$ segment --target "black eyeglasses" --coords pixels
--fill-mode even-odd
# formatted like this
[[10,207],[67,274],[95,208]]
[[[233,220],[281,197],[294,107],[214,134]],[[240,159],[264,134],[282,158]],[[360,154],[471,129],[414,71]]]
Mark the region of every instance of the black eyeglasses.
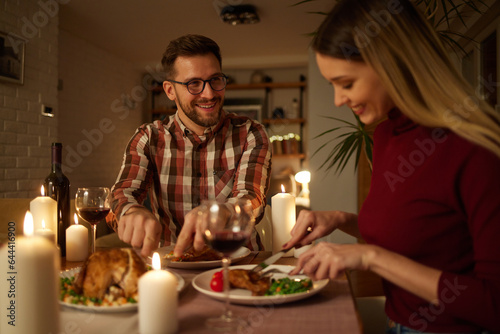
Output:
[[194,95],[197,95],[203,92],[206,84],[208,82],[213,91],[221,91],[225,89],[227,82],[227,77],[224,75],[220,75],[206,80],[196,79],[191,80],[187,82],[182,82],[171,80],[166,80],[173,83],[185,85],[187,88],[188,92]]

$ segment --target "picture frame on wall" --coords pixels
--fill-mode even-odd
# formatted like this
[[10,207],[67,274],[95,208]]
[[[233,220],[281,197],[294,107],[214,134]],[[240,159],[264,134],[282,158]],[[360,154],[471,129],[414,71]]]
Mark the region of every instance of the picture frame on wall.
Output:
[[257,121],[262,121],[263,102],[261,99],[249,98],[226,98],[224,104],[224,110],[230,113],[234,113],[241,116],[245,116]]
[[8,82],[22,85],[24,82],[24,64],[26,40],[18,36],[1,31],[0,32],[0,81]]
[[241,105],[233,106],[235,105],[231,106],[225,106],[224,109],[227,112],[234,113],[240,116],[245,116],[253,120],[255,120],[260,122],[262,119],[262,106],[260,105]]

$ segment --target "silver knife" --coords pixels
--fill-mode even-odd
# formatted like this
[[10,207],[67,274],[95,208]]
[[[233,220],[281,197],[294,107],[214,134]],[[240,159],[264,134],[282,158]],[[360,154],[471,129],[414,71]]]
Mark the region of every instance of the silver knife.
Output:
[[286,253],[292,249],[294,247],[291,247],[286,249],[282,250],[271,256],[262,262],[256,265],[251,271],[252,272],[258,273],[269,266],[270,265],[274,263],[279,259]]

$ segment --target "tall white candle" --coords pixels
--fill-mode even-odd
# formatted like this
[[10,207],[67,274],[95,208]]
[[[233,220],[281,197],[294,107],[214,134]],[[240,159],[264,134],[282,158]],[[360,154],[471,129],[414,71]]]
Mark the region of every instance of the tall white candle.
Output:
[[177,279],[173,274],[167,271],[161,270],[161,264],[159,254],[155,252],[152,259],[153,269],[140,277],[138,285],[139,295],[138,314],[139,312],[139,332],[151,334],[165,334],[176,333],[178,329],[178,321],[177,314],[178,302]]
[[0,274],[2,278],[0,282],[2,297],[0,301],[0,333],[20,334],[31,333],[36,334],[59,333],[59,280],[60,262],[57,247],[45,238],[33,235],[33,219],[29,211],[25,217],[24,230],[25,237],[16,236],[0,249]]
[[[271,201],[272,217],[273,254],[281,250],[283,245],[291,238],[290,232],[296,221],[295,196],[285,192],[283,185],[281,185],[282,193],[279,193],[272,197]],[[283,255],[287,257],[293,256],[293,249]]]
[[78,219],[75,213],[74,218],[75,224],[70,226],[66,230],[66,261],[84,261],[88,256],[88,230],[85,226],[78,224]]
[[56,243],[56,236],[54,232],[51,229],[47,228],[46,227],[45,222],[46,221],[42,220],[42,228],[35,231],[35,235],[40,236],[45,238],[49,241],[55,245]]
[[44,188],[42,185],[41,191],[42,196],[37,197],[30,202],[30,212],[33,214],[34,230],[42,229],[42,220],[45,220],[46,228],[54,232],[56,236],[56,245],[57,243],[57,231],[58,227],[57,222],[57,202],[53,199],[47,196],[44,196]]

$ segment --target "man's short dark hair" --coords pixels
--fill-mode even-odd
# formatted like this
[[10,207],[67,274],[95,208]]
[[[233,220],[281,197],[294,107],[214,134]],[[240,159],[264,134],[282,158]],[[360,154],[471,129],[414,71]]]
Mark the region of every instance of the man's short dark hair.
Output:
[[204,55],[211,53],[217,58],[220,66],[222,66],[222,60],[219,47],[216,42],[209,38],[201,35],[188,34],[171,41],[168,45],[162,59],[162,63],[167,79],[174,79],[175,75],[174,63],[177,58],[182,56],[186,57]]

